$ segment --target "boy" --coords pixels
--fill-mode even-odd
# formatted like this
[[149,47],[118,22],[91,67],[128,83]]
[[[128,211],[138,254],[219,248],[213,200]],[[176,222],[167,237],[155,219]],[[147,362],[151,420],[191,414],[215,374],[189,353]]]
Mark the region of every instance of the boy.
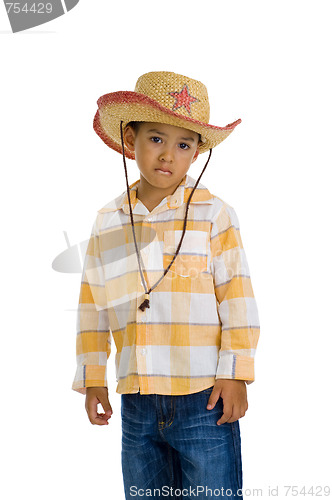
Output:
[[[113,412],[108,397],[106,365],[110,352],[110,330],[116,345],[117,392],[121,394],[122,438],[122,468],[126,499],[171,496],[179,498],[242,498],[242,471],[239,420],[248,409],[246,385],[254,381],[254,355],[259,335],[259,320],[236,214],[232,208],[198,182],[211,156],[212,148],[224,140],[242,120],[220,127],[210,125],[207,90],[201,82],[170,72],[151,72],[140,77],[133,92],[117,92],[103,96],[98,101],[99,108],[94,119],[94,129],[106,144],[123,155],[127,190],[100,210],[94,223],[84,264],[77,322],[77,371],[72,388],[86,395],[86,408],[91,424],[106,425]],[[209,151],[210,156],[197,181],[186,173],[200,152]],[[129,186],[125,158],[135,159],[140,172],[140,179]],[[100,402],[105,413],[96,413]]]

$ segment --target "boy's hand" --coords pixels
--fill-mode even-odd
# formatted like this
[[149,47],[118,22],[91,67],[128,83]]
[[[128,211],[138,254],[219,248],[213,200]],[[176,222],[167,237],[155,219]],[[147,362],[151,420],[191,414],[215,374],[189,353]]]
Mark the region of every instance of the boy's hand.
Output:
[[[113,412],[108,397],[108,391],[107,387],[86,387],[86,393],[85,408],[88,414],[88,418],[92,424],[101,425],[108,425],[108,420],[111,416]],[[97,406],[99,402],[104,409],[105,413],[97,413]]]
[[207,409],[213,409],[220,397],[223,399],[223,415],[217,422],[218,426],[226,422],[230,423],[235,421],[244,416],[248,408],[246,383],[242,380],[218,379],[216,380],[208,402]]

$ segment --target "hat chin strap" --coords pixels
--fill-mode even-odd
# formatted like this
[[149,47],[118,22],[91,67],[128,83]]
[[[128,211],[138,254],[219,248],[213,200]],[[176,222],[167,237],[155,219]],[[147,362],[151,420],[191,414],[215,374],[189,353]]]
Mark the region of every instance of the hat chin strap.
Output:
[[149,294],[159,283],[164,277],[170,268],[174,261],[178,253],[182,243],[186,229],[188,210],[190,201],[197,186],[210,160],[212,153],[212,148],[210,149],[208,158],[203,169],[194,186],[187,201],[186,210],[182,235],[175,253],[172,260],[168,266],[164,271],[163,275],[148,291],[146,284],[144,276],[142,270],[141,261],[141,257],[138,248],[135,234],[133,217],[130,196],[130,192],[129,188],[127,171],[125,154],[124,150],[123,127],[123,120],[120,123],[120,130],[122,150],[123,163],[125,172],[127,191],[127,195],[129,204],[131,223],[133,235],[137,257],[138,261],[141,280],[144,285],[145,293],[144,298],[146,299],[137,307],[141,310],[144,311],[146,307],[150,308]]

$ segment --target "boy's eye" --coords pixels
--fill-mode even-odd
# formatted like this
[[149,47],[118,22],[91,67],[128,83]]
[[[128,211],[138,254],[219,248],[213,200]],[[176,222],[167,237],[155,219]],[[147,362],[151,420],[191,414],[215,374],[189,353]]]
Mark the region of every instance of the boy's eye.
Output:
[[159,143],[157,142],[161,141],[161,138],[157,137],[153,137],[151,138],[152,142]]
[[184,143],[180,143],[179,145],[181,149],[185,149],[184,150],[189,148],[190,147],[189,145]]

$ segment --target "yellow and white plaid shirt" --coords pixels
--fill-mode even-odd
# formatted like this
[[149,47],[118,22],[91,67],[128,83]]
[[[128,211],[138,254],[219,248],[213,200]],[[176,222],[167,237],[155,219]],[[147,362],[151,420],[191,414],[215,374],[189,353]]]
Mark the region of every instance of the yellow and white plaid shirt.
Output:
[[[216,379],[239,379],[251,383],[254,379],[254,357],[259,336],[259,319],[247,262],[241,239],[238,220],[234,209],[199,183],[189,205],[186,231],[178,255],[164,278],[150,294],[150,307],[143,312],[137,307],[143,302],[145,290],[141,280],[133,236],[127,195],[126,191],[99,210],[93,226],[84,262],[77,318],[77,368],[72,388],[85,395],[86,387],[107,385],[107,360],[110,354],[112,334],[117,351],[115,356],[117,387],[117,393],[129,393],[181,395],[201,391],[213,385]],[[174,255],[182,233],[187,200],[196,181],[187,174],[173,194],[166,197],[150,212],[136,196],[139,180],[130,185],[130,192],[137,244],[140,252],[144,277],[149,288],[160,278]]]

